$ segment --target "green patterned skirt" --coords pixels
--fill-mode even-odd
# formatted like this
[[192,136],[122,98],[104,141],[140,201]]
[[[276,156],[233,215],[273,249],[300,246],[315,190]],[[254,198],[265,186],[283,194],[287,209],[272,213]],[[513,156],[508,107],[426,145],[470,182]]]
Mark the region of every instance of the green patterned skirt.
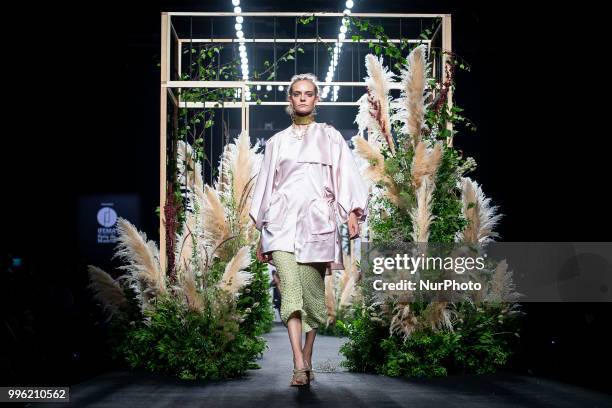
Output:
[[327,319],[327,313],[325,303],[325,289],[324,282],[326,263],[297,263],[295,259],[295,253],[277,250],[272,252],[272,257],[280,278],[281,306],[280,312],[282,320],[286,325],[290,316],[297,311],[301,313],[302,331],[307,332],[325,324]]

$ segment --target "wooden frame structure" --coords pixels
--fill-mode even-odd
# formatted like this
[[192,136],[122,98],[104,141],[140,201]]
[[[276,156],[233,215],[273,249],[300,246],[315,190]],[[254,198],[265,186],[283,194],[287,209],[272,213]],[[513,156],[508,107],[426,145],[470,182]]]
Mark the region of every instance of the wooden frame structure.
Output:
[[[167,262],[165,218],[165,208],[167,185],[167,157],[168,101],[172,101],[175,108],[214,108],[217,102],[207,102],[203,103],[182,101],[174,95],[173,88],[241,88],[241,102],[225,102],[224,108],[241,108],[241,130],[249,129],[249,106],[254,104],[261,105],[286,105],[286,102],[251,102],[245,100],[245,91],[247,86],[256,85],[289,85],[289,81],[174,81],[170,78],[172,41],[175,40],[179,74],[181,70],[180,63],[183,43],[236,43],[240,41],[235,38],[193,38],[185,39],[179,37],[172,24],[172,17],[221,17],[234,18],[239,15],[245,17],[329,17],[333,18],[344,17],[344,13],[316,13],[280,12],[276,13],[262,12],[162,12],[161,16],[160,107],[160,225],[159,229],[160,267],[165,271]],[[388,19],[393,18],[441,18],[442,51],[452,52],[452,27],[450,14],[410,14],[378,13],[351,13],[350,16],[358,17]],[[312,42],[339,42],[338,38],[326,39],[305,38],[307,39],[244,39],[243,43],[293,43],[297,41],[305,43]],[[332,86],[366,86],[365,82],[320,82],[320,84]],[[318,105],[357,106],[358,102],[319,102]],[[446,73],[444,68],[449,57],[442,52],[441,59],[442,82],[446,81]],[[452,108],[452,90],[449,90],[447,104]],[[412,40],[407,41],[427,43],[429,48],[433,40]],[[400,42],[402,39],[389,39],[389,42]],[[391,89],[399,89],[399,84],[395,84]],[[447,141],[452,147],[452,136]],[[353,42],[352,39],[344,39],[343,42]],[[452,123],[448,127],[452,131]],[[362,39],[363,43],[369,39]]]

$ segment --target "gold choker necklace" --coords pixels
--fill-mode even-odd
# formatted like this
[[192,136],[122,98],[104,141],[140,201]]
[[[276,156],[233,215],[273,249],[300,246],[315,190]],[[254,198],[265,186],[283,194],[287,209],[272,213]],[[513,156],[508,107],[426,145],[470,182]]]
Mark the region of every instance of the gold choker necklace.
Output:
[[305,116],[294,115],[293,118],[293,123],[297,125],[307,125],[313,122],[314,122],[314,114],[310,114]]

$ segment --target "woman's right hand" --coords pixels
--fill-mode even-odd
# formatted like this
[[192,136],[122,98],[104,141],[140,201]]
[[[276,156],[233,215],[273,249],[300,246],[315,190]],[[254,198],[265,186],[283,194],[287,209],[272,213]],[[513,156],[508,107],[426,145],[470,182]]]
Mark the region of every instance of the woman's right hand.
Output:
[[261,238],[258,243],[256,254],[257,258],[260,262],[263,262],[268,263],[270,260],[270,256],[268,253],[264,254],[262,254],[261,249]]

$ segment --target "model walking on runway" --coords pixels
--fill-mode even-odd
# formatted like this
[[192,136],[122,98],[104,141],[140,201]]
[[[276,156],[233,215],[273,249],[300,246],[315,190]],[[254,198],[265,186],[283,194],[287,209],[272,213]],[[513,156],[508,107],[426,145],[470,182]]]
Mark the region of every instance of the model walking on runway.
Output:
[[[316,105],[319,100],[319,90],[314,74],[300,74],[293,77],[287,92],[287,111],[292,119],[292,125],[274,135],[266,141],[264,154],[249,213],[261,235],[257,251],[259,261],[273,263],[280,277],[281,317],[287,328],[293,353],[293,375],[290,385],[308,385],[314,378],[312,371],[312,356],[317,327],[326,324],[324,276],[335,269],[344,269],[339,226],[348,222],[349,238],[353,239],[359,236],[359,224],[366,220],[369,196],[367,188],[361,177],[348,145],[339,131],[328,124],[315,122]],[[302,349],[302,332],[306,333],[305,343]]]

